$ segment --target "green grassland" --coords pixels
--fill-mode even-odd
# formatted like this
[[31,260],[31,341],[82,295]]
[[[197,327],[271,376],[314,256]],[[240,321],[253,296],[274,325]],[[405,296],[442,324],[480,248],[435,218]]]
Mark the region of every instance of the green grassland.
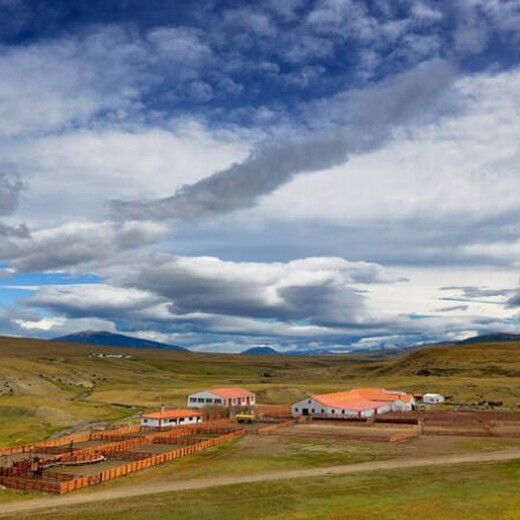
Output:
[[[41,439],[61,431],[86,427],[93,422],[124,419],[146,409],[156,408],[161,403],[171,406],[185,405],[187,393],[209,386],[242,385],[256,392],[260,403],[290,403],[311,392],[327,392],[359,386],[382,386],[411,391],[438,391],[452,396],[455,402],[470,403],[483,399],[503,401],[507,406],[516,408],[520,402],[520,344],[511,343],[462,346],[431,347],[385,359],[356,355],[308,357],[224,355],[86,346],[15,338],[0,338],[0,446]],[[88,358],[90,352],[124,353],[132,355],[131,359]]]
[[[188,393],[209,386],[242,385],[256,392],[261,404],[291,403],[311,392],[327,392],[359,386],[381,386],[417,392],[438,391],[452,396],[455,402],[469,404],[483,399],[503,401],[505,406],[517,409],[520,402],[520,344],[511,343],[462,346],[429,347],[386,358],[356,355],[308,357],[223,355],[85,346],[0,337],[0,445],[17,444],[86,428],[94,422],[130,420],[143,410],[157,408],[161,402],[168,406],[184,405]],[[520,508],[520,495],[517,484],[520,473],[519,462],[486,465],[385,472],[256,484],[151,496],[42,513],[32,513],[26,518],[114,518],[295,518],[370,518],[513,519]],[[252,474],[270,471],[400,458],[500,450],[520,446],[520,439],[441,437],[424,436],[401,444],[280,437],[249,437],[103,484],[103,490],[163,481]],[[7,490],[0,491],[0,502],[37,498],[39,494]],[[131,359],[89,358],[90,352],[131,354]],[[77,493],[96,493],[95,487]]]
[[210,488],[206,490],[159,494],[80,506],[68,507],[16,516],[21,519],[52,518],[56,520],[120,520],[145,520],[214,518],[219,520],[258,519],[285,519],[304,520],[335,519],[362,520],[375,518],[389,520],[449,520],[453,519],[478,520],[517,520],[520,509],[520,494],[517,489],[520,476],[520,461],[426,469],[403,470],[357,475],[330,476]]

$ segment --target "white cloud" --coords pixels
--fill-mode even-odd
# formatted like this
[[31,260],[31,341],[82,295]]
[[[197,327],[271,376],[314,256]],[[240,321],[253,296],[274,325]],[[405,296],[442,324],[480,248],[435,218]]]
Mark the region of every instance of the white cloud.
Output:
[[63,335],[75,332],[79,330],[103,330],[111,332],[115,332],[116,328],[112,322],[95,318],[81,319],[72,319],[58,316],[56,317],[48,317],[36,320],[15,319],[14,322],[22,331],[43,332],[51,334],[54,336]]
[[453,94],[461,108],[453,114],[447,114],[435,123],[423,126],[415,126],[382,149],[355,156],[346,164],[318,174],[300,176],[264,199],[255,214],[261,219],[274,215],[279,219],[320,221],[347,226],[410,221],[436,226],[447,219],[459,219],[459,223],[470,223],[495,219],[505,214],[517,214],[520,183],[518,168],[520,153],[518,138],[520,131],[520,69],[496,75],[485,74],[458,80]]
[[119,119],[133,109],[140,96],[138,86],[142,77],[134,65],[143,58],[141,49],[131,41],[123,30],[113,27],[78,38],[71,38],[24,46],[0,48],[0,135],[13,136],[29,133],[34,134],[62,128],[72,124],[84,124],[95,115],[103,110]]
[[13,267],[21,271],[34,271],[72,269],[78,265],[114,259],[121,253],[133,249],[137,249],[153,244],[162,239],[169,233],[170,229],[166,224],[154,222],[129,222],[122,224],[107,222],[96,223],[75,221],[53,228],[36,231],[28,238],[4,240],[0,246],[0,257],[8,260]]
[[43,136],[39,138],[18,140],[3,147],[3,157],[16,164],[27,186],[23,194],[18,212],[19,217],[38,227],[43,221],[47,225],[58,224],[71,219],[89,218],[97,220],[108,216],[108,201],[113,198],[158,197],[185,184],[192,183],[244,157],[247,152],[247,144],[239,139],[233,140],[228,135],[217,132],[213,134],[196,123],[185,122],[170,129],[139,126],[127,130],[115,128],[72,130],[56,135]]

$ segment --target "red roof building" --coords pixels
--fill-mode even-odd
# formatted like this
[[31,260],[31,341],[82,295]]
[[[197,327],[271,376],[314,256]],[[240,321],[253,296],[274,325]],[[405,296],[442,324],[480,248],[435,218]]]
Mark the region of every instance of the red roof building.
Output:
[[413,409],[415,402],[413,395],[404,392],[388,390],[380,388],[369,388],[367,389],[355,389],[347,391],[325,394],[314,394],[292,405],[292,415],[296,417],[302,415],[330,418],[364,418],[392,411],[408,411]]
[[174,409],[172,410],[165,410],[144,414],[142,415],[140,423],[142,427],[161,428],[166,428],[194,424],[202,422],[203,418],[202,412],[190,409]]
[[254,393],[239,387],[229,387],[227,388],[215,388],[209,389],[192,394],[188,396],[188,406],[191,408],[200,408],[208,406],[218,406],[231,407],[235,406],[244,407],[256,405],[256,397]]

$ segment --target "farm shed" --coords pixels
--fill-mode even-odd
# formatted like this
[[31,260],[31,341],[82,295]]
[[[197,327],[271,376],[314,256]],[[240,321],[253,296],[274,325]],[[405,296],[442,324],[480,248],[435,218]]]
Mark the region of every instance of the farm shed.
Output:
[[387,413],[393,411],[409,411],[413,409],[415,401],[413,396],[403,392],[380,389],[354,389],[349,391],[326,394],[315,394],[293,404],[291,408],[292,417],[297,417],[301,415],[322,418],[330,418],[341,419],[356,418],[360,419],[370,417],[374,415]]
[[436,404],[443,403],[445,400],[444,396],[440,394],[434,393],[427,393],[423,395],[423,403],[428,404]]
[[203,422],[203,414],[198,411],[187,409],[177,409],[175,410],[168,410],[146,414],[142,415],[140,423],[142,427],[159,428],[168,428]]
[[191,408],[200,408],[208,406],[222,406],[226,407],[239,406],[251,406],[256,404],[256,397],[254,393],[242,388],[217,388],[215,389],[209,389],[192,394],[188,396],[188,406]]

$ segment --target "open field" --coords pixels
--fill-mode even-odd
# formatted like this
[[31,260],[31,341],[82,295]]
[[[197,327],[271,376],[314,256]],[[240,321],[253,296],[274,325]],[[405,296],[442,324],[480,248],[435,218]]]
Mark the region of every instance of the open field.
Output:
[[[243,385],[256,392],[260,403],[290,403],[310,392],[326,392],[356,386],[382,386],[416,392],[438,391],[452,396],[454,402],[471,403],[484,399],[502,401],[510,407],[517,407],[520,402],[520,344],[479,345],[452,347],[433,347],[386,359],[354,356],[301,357],[225,355],[109,348],[53,343],[26,339],[0,338],[0,446],[37,440],[67,428],[85,427],[90,422],[116,420],[132,416],[144,409],[155,408],[161,403],[171,406],[184,405],[187,393],[208,386]],[[108,359],[88,358],[88,352],[106,351],[132,354],[132,359]]]
[[[455,403],[468,404],[483,400],[504,401],[504,406],[517,410],[520,402],[520,344],[477,345],[458,347],[433,347],[385,359],[357,356],[301,357],[200,354],[71,345],[19,339],[0,338],[0,446],[21,444],[50,437],[58,432],[75,432],[99,421],[130,420],[143,410],[158,407],[160,402],[170,406],[184,405],[187,393],[209,386],[242,385],[256,392],[260,403],[273,404],[290,403],[309,393],[334,391],[359,386],[381,386],[414,392],[435,391],[450,395]],[[237,477],[260,474],[266,471],[281,471],[390,460],[411,460],[420,457],[489,452],[520,448],[520,439],[425,436],[399,444],[353,440],[340,441],[333,435],[312,435],[308,437],[290,434],[306,426],[295,426],[274,437],[252,436],[106,483],[96,488],[75,492],[80,496],[107,490],[124,490],[133,486],[181,482],[186,479]],[[390,518],[410,518],[414,511],[412,504],[425,503],[417,508],[415,518],[427,518],[427,497],[445,493],[442,481],[427,481],[428,470],[413,470],[417,479],[409,502],[395,490],[386,498],[383,492],[390,479],[382,476],[365,477],[343,476],[333,482],[326,476],[312,482],[255,485],[255,495],[259,489],[258,501],[251,499],[251,518],[321,518],[306,515],[307,507],[315,504],[322,518],[344,518],[340,512],[348,501],[344,495],[326,497],[323,490],[341,480],[347,490],[352,485],[352,518],[365,518],[369,511],[382,517],[378,509],[385,501],[394,505],[401,514]],[[240,510],[232,504],[252,491],[240,484],[232,490],[217,493],[211,490],[146,497],[139,500],[140,518],[162,518],[144,515],[145,504],[159,504],[158,511],[173,509],[186,510],[186,500],[203,501],[213,516],[229,514],[218,518],[237,518]],[[465,480],[456,483],[451,494],[447,490],[446,515],[438,518],[469,518],[461,514],[456,502],[482,488],[485,476],[480,471],[464,469]],[[519,475],[516,463],[496,465],[497,479],[504,484],[506,504],[516,504],[507,478]],[[0,492],[0,503],[35,500],[42,495],[7,490]],[[74,518],[122,518],[126,502],[111,502],[108,516],[84,513]],[[132,354],[132,359],[89,358],[88,353],[106,351]],[[372,505],[355,482],[369,482],[368,487],[375,497]],[[491,511],[491,495],[487,493],[479,499],[484,511]],[[273,492],[272,508],[264,508],[265,496]],[[65,510],[48,518],[70,518]],[[288,515],[284,514],[284,499],[280,489],[285,489]],[[397,474],[396,479],[414,479],[408,475]],[[312,425],[310,430],[326,431],[318,425]],[[265,516],[255,516],[254,507]],[[297,498],[305,493],[305,500]]]
[[[247,477],[273,472],[296,471],[305,468],[314,469],[336,465],[347,465],[393,461],[406,463],[421,459],[435,459],[446,456],[480,456],[484,454],[508,453],[512,450],[520,451],[520,439],[445,437],[427,436],[396,444],[330,439],[305,438],[285,436],[252,436],[204,451],[176,461],[128,475],[124,478],[106,482],[97,487],[75,492],[74,495],[89,495],[113,491],[131,493],[134,488],[149,486],[153,489],[166,483],[174,484],[208,478],[219,480],[228,478]],[[0,493],[0,503],[30,499],[38,499],[42,495],[35,493],[23,493],[13,490],[5,490]],[[99,464],[85,467],[66,470],[76,474],[94,474],[99,471]],[[343,429],[332,425],[329,430]]]
[[[490,519],[514,520],[520,504],[516,481],[520,475],[520,450],[510,454],[481,454],[471,457],[457,456],[409,461],[390,461],[349,466],[336,466],[320,469],[291,471],[262,474],[257,476],[194,480],[175,483],[163,483],[116,491],[105,491],[93,496],[70,495],[56,500],[42,499],[31,502],[0,506],[0,515],[16,514],[16,518],[105,519],[219,518],[224,520],[241,518],[264,519],[288,518],[357,519],[379,518],[388,519]],[[471,464],[472,459],[480,464]]]

